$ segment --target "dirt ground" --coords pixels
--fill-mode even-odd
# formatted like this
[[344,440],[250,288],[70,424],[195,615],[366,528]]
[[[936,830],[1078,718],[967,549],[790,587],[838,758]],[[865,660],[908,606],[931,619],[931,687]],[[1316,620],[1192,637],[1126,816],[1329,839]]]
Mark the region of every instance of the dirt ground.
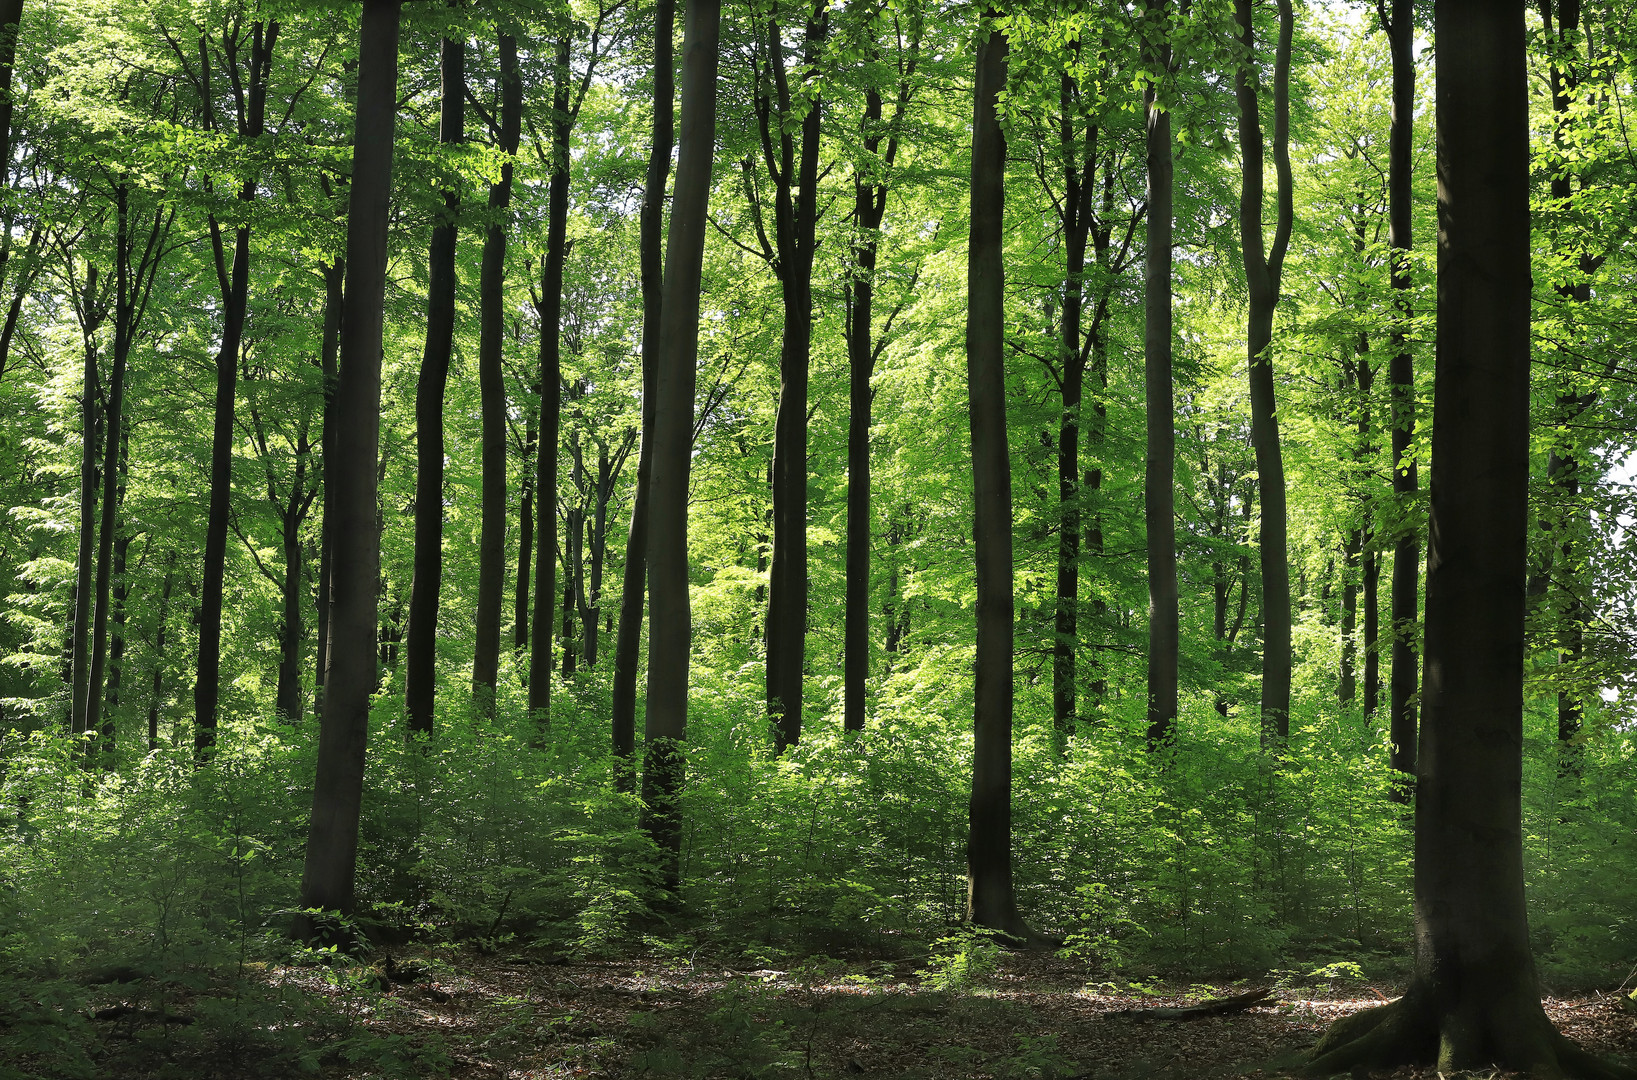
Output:
[[[394,959],[399,981],[382,976],[375,994],[357,995],[340,1004],[362,1030],[421,1054],[415,1072],[485,1080],[680,1078],[740,1080],[837,1077],[1026,1080],[1269,1077],[1290,1075],[1331,1020],[1389,999],[1394,988],[1351,981],[1279,986],[1267,1004],[1231,1015],[1187,1020],[1146,1017],[1142,1010],[1181,1005],[1269,984],[1254,980],[1232,985],[1096,983],[1084,963],[1033,955],[1004,955],[996,968],[946,990],[931,989],[917,972],[927,961],[813,961],[796,970],[746,969],[695,958],[586,962],[465,954]],[[1548,999],[1547,1011],[1564,1032],[1593,1051],[1620,1059],[1637,1058],[1637,1017],[1621,1009],[1615,995]],[[329,1077],[387,1076],[364,1060],[337,1060],[333,1054],[319,1069]],[[272,971],[268,977],[296,984],[312,978],[311,972]],[[1436,1070],[1403,1069],[1376,1077],[1437,1077]],[[347,993],[313,983],[314,992]]]

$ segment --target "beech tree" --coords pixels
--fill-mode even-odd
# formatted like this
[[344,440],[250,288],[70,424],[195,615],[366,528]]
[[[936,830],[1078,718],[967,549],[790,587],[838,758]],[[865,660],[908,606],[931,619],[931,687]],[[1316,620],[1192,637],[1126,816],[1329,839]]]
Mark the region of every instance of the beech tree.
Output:
[[[333,483],[325,510],[333,515],[332,636],[311,817],[299,898],[304,911],[352,913],[370,698],[377,684],[376,653],[379,548],[375,523],[381,390],[381,354],[387,262],[387,236],[396,118],[399,33],[403,0],[365,0],[360,28],[356,123],[347,223],[347,272],[340,344],[340,373],[334,417],[336,458],[327,475]],[[296,920],[295,935],[312,941],[326,931],[323,919],[305,913]]]
[[1436,11],[1439,176],[1438,329],[1434,404],[1423,720],[1420,734],[1415,831],[1415,967],[1403,998],[1337,1022],[1314,1050],[1311,1073],[1414,1063],[1434,1065],[1442,1072],[1496,1065],[1541,1076],[1630,1077],[1634,1071],[1600,1063],[1557,1033],[1541,1007],[1525,908],[1521,800],[1523,683],[1528,471],[1530,260],[1528,102],[1523,1],[1439,0]]

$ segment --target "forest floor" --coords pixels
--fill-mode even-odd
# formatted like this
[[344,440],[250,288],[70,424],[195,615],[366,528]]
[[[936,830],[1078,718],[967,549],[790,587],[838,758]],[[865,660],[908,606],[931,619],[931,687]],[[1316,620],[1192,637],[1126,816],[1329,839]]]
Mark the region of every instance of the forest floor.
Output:
[[[929,989],[919,960],[810,961],[792,970],[757,969],[677,956],[594,962],[518,955],[403,951],[390,962],[340,980],[322,969],[266,969],[269,989],[330,998],[331,1016],[346,1018],[331,1047],[309,1056],[304,1072],[338,1080],[403,1075],[489,1080],[583,1077],[595,1080],[814,1080],[818,1078],[926,1078],[930,1080],[1200,1080],[1291,1076],[1305,1052],[1336,1017],[1386,1001],[1393,989],[1351,981],[1344,985],[1278,985],[1266,1005],[1225,1016],[1180,1020],[1143,1016],[1143,1011],[1243,992],[1268,981],[1221,984],[1094,982],[1086,964],[1040,955],[1003,955],[993,970],[964,976],[965,986]],[[1598,1053],[1626,1059],[1637,1055],[1637,1019],[1606,994],[1550,999],[1547,1012],[1569,1036]],[[99,1072],[109,1076],[243,1076],[261,1073],[271,1064],[194,1051],[154,1071],[118,1046],[157,1048],[153,1038],[107,1031]],[[1377,1078],[1436,1078],[1436,1070],[1402,1069]],[[129,1017],[97,1025],[105,1029],[142,1022]]]

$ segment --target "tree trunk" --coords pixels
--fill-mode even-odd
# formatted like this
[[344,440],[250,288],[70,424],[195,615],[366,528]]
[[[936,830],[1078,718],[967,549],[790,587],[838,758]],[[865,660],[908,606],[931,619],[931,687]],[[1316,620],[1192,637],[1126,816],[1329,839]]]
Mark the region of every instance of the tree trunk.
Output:
[[481,515],[478,598],[473,673],[473,696],[480,715],[493,716],[498,671],[501,609],[504,586],[507,495],[506,392],[502,356],[506,317],[504,285],[514,158],[521,138],[522,84],[515,37],[502,33],[499,37],[501,104],[495,148],[506,157],[499,180],[490,186],[488,204],[490,218],[483,247],[479,289],[480,333],[478,362],[481,404]]
[[12,88],[14,64],[23,0],[0,0],[0,188],[9,188],[12,147],[11,133],[13,110]]
[[[223,312],[222,336],[215,359],[216,373],[209,504],[201,581],[197,674],[194,688],[196,753],[204,757],[214,744],[220,697],[221,628],[227,532],[232,490],[232,450],[236,439],[235,416],[236,382],[248,305],[250,257],[250,225],[242,224],[235,230],[231,265],[227,261],[220,228],[212,216],[210,226]],[[232,73],[234,85],[247,82],[248,102],[237,132],[243,144],[263,136],[267,82],[278,23],[254,23],[248,78]],[[255,201],[258,185],[255,179],[244,180],[237,198],[246,205]],[[201,38],[201,67],[205,90],[209,87],[208,53]],[[215,121],[207,119],[207,129],[215,130]],[[237,63],[231,50],[227,62]]]
[[561,421],[562,385],[560,332],[564,267],[567,251],[566,230],[570,184],[569,125],[569,41],[566,36],[558,42],[555,55],[553,103],[553,170],[548,195],[547,245],[536,308],[540,323],[540,414],[535,487],[539,507],[535,560],[535,593],[529,673],[528,708],[538,728],[543,729],[549,721],[551,669],[557,562],[556,519],[558,476],[558,448]]
[[282,588],[281,650],[276,689],[276,713],[287,724],[300,725],[303,709],[300,681],[300,658],[304,632],[302,610],[305,591],[303,570],[305,562],[300,533],[308,503],[306,499],[306,455],[298,455],[294,480],[282,518],[282,538],[285,563]]
[[[813,309],[812,274],[816,244],[818,158],[821,134],[821,101],[815,93],[801,118],[799,155],[788,130],[796,115],[777,22],[768,21],[767,56],[776,100],[770,100],[765,84],[758,101],[764,155],[774,186],[776,267],[783,293],[784,319],[780,353],[780,387],[775,422],[772,480],[773,529],[766,626],[768,712],[774,723],[775,753],[799,743],[803,719],[805,652],[809,582],[807,534],[808,398]],[[815,65],[828,29],[827,0],[815,0],[804,34],[803,68]]]
[[[436,683],[436,646],[441,588],[445,449],[444,400],[451,360],[456,316],[456,254],[461,192],[453,185],[443,192],[444,212],[432,231],[428,260],[427,329],[416,393],[416,445],[417,467],[414,520],[415,547],[406,644],[405,700],[407,735],[426,737],[432,734]],[[465,37],[447,37],[442,40],[440,62],[441,88],[440,145],[450,148],[464,142]]]
[[[525,434],[520,471],[521,475],[519,555],[514,586],[513,649],[520,659],[526,656],[529,642],[529,613],[530,609],[534,536],[534,459],[538,446],[538,402],[532,407],[525,406]],[[534,397],[538,399],[539,393],[536,385]]]
[[686,11],[682,67],[679,153],[667,249],[655,368],[655,425],[648,560],[650,579],[650,639],[641,825],[661,853],[661,883],[673,894],[680,883],[681,820],[679,799],[686,772],[681,746],[686,733],[691,619],[688,585],[687,518],[703,254],[714,149],[720,0],[689,0]]
[[173,553],[167,560],[166,568],[156,620],[156,629],[154,647],[155,654],[151,696],[147,716],[147,740],[150,753],[159,748],[158,721],[163,692],[163,682],[166,650],[167,622],[174,579],[174,564],[175,558]]
[[661,247],[665,192],[674,135],[674,0],[656,0],[654,34],[654,121],[641,213],[639,251],[643,312],[642,335],[642,416],[635,491],[627,536],[624,575],[615,650],[612,695],[612,742],[616,759],[615,784],[622,793],[635,789],[635,725],[636,683],[647,576],[647,557],[654,444],[655,368],[660,327],[663,268]]
[[1529,137],[1523,0],[1440,0],[1436,8],[1439,213],[1439,316],[1432,454],[1431,517],[1426,623],[1427,668],[1415,819],[1415,968],[1403,999],[1338,1022],[1316,1049],[1309,1071],[1323,1073],[1413,1063],[1434,1065],[1443,1073],[1496,1066],[1540,1076],[1631,1077],[1634,1072],[1602,1065],[1559,1036],[1543,1012],[1529,945],[1523,874],[1521,787],[1529,413],[1530,299]]
[[854,219],[860,237],[853,247],[853,268],[844,292],[849,373],[848,469],[845,581],[843,726],[846,731],[862,731],[865,725],[870,646],[870,567],[872,540],[870,433],[872,425],[873,392],[871,384],[875,364],[885,343],[873,339],[874,276],[888,188],[887,173],[894,165],[899,144],[898,134],[911,97],[910,79],[918,65],[922,24],[917,20],[912,30],[908,59],[904,62],[885,152],[881,151],[883,100],[874,85],[866,87],[866,104],[861,128],[865,158],[854,177]]
[[[129,269],[121,254],[116,300],[114,361],[102,425],[103,457],[101,507],[95,571],[95,608],[91,632],[91,659],[84,708],[83,731],[94,736],[101,731],[113,554],[113,546],[119,502],[119,459],[125,378],[130,348],[131,306],[129,300]],[[124,198],[122,194],[120,216],[125,217]],[[122,226],[120,244],[124,243]],[[93,752],[88,748],[88,761]]]
[[[356,856],[371,694],[377,683],[375,648],[379,554],[375,530],[384,289],[387,269],[387,234],[396,114],[397,63],[401,0],[364,0],[360,37],[356,123],[347,235],[347,274],[341,347],[341,378],[335,407],[337,456],[329,472],[335,483],[326,510],[334,514],[332,644],[318,751],[312,815],[299,902],[302,908],[350,913],[353,907]],[[326,929],[315,919],[302,914],[294,929],[302,939],[315,940]]]
[[95,336],[99,323],[97,291],[98,274],[95,267],[89,267],[84,292],[82,332],[84,351],[81,404],[82,444],[80,470],[79,530],[73,612],[70,633],[71,733],[81,736],[90,730],[87,716],[91,673],[90,628],[94,584],[97,482],[97,451],[100,426],[98,352]]
[[1359,585],[1358,574],[1364,535],[1363,528],[1355,528],[1348,531],[1344,547],[1341,625],[1341,653],[1338,692],[1338,700],[1345,704],[1351,704],[1356,697],[1358,643],[1357,638],[1357,624]]
[[1390,763],[1405,779],[1398,789],[1405,796],[1416,772],[1417,713],[1413,700],[1418,686],[1416,626],[1420,572],[1419,527],[1401,524],[1413,520],[1407,509],[1418,487],[1417,464],[1408,454],[1416,423],[1413,360],[1409,342],[1411,282],[1407,254],[1412,246],[1412,167],[1415,85],[1414,0],[1392,0],[1392,10],[1386,26],[1391,46],[1393,77],[1392,121],[1389,138],[1389,244],[1392,251],[1392,282],[1398,319],[1391,334],[1392,355],[1387,365],[1392,418],[1393,486],[1401,523],[1394,545],[1390,606],[1392,624],[1389,702]]
[[329,657],[333,551],[330,506],[330,493],[335,490],[334,467],[337,460],[335,410],[345,270],[344,257],[322,266],[326,285],[326,293],[320,359],[325,391],[321,436],[323,505],[319,541],[319,564],[316,611],[317,640],[315,662],[314,714],[322,717],[324,710],[324,691]]
[[[1005,383],[1003,230],[1006,142],[998,118],[998,100],[1007,80],[1008,44],[1001,30],[980,30],[974,105],[966,346],[973,476],[977,627],[973,767],[968,840],[968,919],[1023,943],[1037,939],[1018,911],[1013,885],[1011,811],[1014,628],[1011,477],[1006,427]],[[997,15],[991,9],[983,20],[989,24]]]
[[1273,322],[1293,219],[1293,191],[1289,152],[1289,78],[1294,15],[1291,0],[1279,0],[1280,26],[1275,62],[1273,151],[1278,182],[1277,217],[1271,249],[1265,247],[1263,226],[1264,150],[1255,77],[1254,0],[1234,0],[1239,39],[1245,51],[1235,70],[1242,168],[1239,226],[1248,290],[1247,348],[1252,434],[1261,497],[1260,548],[1263,624],[1262,732],[1265,740],[1288,737],[1291,676],[1291,612],[1287,534],[1286,492],[1271,353]]
[[[1158,87],[1152,79],[1145,87],[1144,98],[1147,133],[1147,208],[1144,327],[1146,441],[1144,499],[1149,591],[1148,690],[1148,745],[1155,748],[1171,740],[1178,711],[1179,617],[1174,503],[1175,429],[1172,377],[1172,294],[1173,154],[1169,108],[1159,108]],[[1145,42],[1145,65],[1158,71],[1171,69],[1170,44]],[[1166,23],[1169,8],[1164,0],[1148,0],[1148,15]]]

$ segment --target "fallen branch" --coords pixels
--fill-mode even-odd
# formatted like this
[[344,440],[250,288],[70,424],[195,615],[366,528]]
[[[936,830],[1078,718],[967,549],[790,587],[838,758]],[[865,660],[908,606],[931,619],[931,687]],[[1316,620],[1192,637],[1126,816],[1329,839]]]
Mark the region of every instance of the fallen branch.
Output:
[[1268,987],[1225,998],[1210,999],[1191,1006],[1132,1009],[1120,1010],[1109,1015],[1126,1015],[1141,1019],[1189,1020],[1237,1013],[1267,1002],[1273,995],[1273,990]]

